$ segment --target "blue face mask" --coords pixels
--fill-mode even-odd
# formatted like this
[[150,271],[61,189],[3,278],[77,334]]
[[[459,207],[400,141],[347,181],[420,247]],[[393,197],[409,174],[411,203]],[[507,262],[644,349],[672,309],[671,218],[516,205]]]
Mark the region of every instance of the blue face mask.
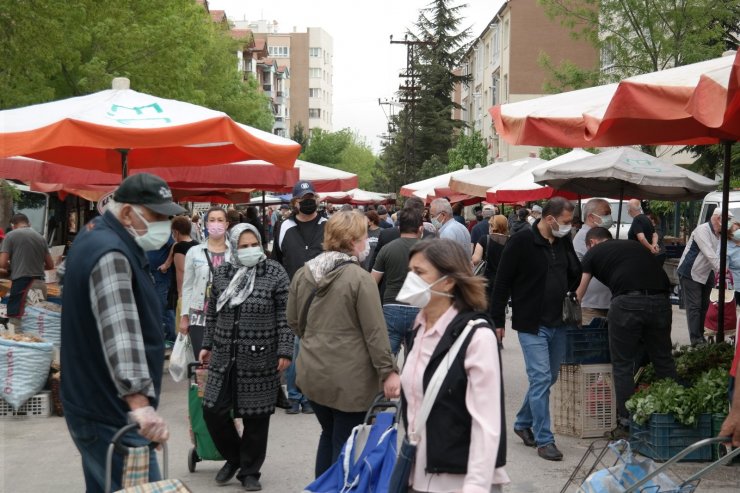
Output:
[[740,229],[738,230],[736,230],[733,234],[733,240],[736,241],[740,242]]

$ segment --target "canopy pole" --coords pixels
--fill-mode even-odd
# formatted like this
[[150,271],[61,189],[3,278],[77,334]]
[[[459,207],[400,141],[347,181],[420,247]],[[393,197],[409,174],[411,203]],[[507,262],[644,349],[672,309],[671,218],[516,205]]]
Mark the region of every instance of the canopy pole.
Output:
[[617,231],[617,239],[621,238],[620,237],[621,218],[622,212],[623,203],[624,195],[624,187],[622,184],[620,187],[620,197],[618,209]]
[[262,192],[262,207],[263,223],[263,227],[266,234],[268,230],[269,230],[268,225],[266,209],[266,193],[263,189]]
[[724,298],[726,287],[726,281],[725,277],[727,254],[727,239],[728,215],[730,176],[730,168],[732,141],[723,141],[724,149],[723,181],[722,196],[722,210],[720,230],[720,245],[719,290],[718,323],[716,341],[719,343],[724,341],[724,317],[725,307]]
[[121,156],[122,178],[123,179],[127,178],[128,176],[128,154],[129,150],[127,149],[117,149]]

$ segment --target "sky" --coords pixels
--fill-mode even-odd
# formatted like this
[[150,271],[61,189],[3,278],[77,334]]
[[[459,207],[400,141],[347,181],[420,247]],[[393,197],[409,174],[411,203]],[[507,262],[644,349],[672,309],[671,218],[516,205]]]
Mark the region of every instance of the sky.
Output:
[[[380,149],[380,135],[387,131],[387,118],[377,101],[394,97],[401,81],[398,77],[400,70],[405,67],[406,55],[405,45],[390,45],[388,36],[393,35],[396,40],[402,39],[405,32],[412,27],[419,14],[419,10],[427,6],[431,0],[208,0],[211,10],[224,10],[231,20],[253,20],[265,19],[278,21],[280,32],[305,31],[307,27],[321,27],[332,36],[334,47],[334,108],[333,131],[349,127],[356,131],[378,153]],[[462,13],[464,20],[462,27],[471,27],[472,40],[480,34],[506,0],[469,0],[452,4],[468,3]]]

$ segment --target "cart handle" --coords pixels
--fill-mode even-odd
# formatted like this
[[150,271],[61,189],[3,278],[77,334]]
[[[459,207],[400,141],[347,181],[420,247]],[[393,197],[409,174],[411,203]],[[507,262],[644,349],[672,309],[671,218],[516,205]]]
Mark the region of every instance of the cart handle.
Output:
[[394,408],[394,423],[398,423],[401,410],[401,405],[400,401],[390,400],[386,400],[383,392],[379,392],[375,397],[366,414],[363,422],[370,425],[369,421],[377,415],[373,412],[377,409],[385,409]]
[[[730,442],[731,437],[714,437],[699,441],[687,447],[664,463],[644,478],[627,489],[624,493],[632,493],[641,491],[640,488],[646,484],[653,478],[662,472],[668,467],[676,463],[689,454],[703,447],[718,444]],[[708,465],[687,479],[681,484],[688,484],[699,479],[705,474],[716,467],[730,461],[735,457],[740,455],[740,448],[738,448],[716,461]]]
[[[128,451],[127,447],[123,446],[120,442],[125,435],[130,432],[139,428],[138,423],[132,423],[123,427],[116,432],[112,438],[106,454],[105,487],[104,492],[111,493],[112,485],[112,464],[114,450],[122,455],[126,455]],[[168,478],[168,448],[165,442],[158,444],[153,441],[150,447],[162,446],[163,462],[162,466],[163,478]]]

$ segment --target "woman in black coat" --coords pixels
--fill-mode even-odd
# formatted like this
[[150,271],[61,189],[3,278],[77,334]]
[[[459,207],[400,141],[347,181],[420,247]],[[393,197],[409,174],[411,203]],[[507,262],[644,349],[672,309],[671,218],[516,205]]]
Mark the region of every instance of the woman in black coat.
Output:
[[[279,373],[289,365],[293,352],[293,335],[287,324],[285,312],[290,281],[282,265],[265,257],[260,234],[254,226],[242,223],[233,227],[229,233],[231,248],[231,259],[216,270],[212,284],[202,351],[199,358],[209,369],[203,402],[205,422],[217,448],[227,462],[216,475],[216,483],[225,484],[236,474],[247,492],[260,490],[260,469],[265,459],[270,417],[274,412],[280,387]],[[231,415],[242,418],[244,425],[243,435],[239,437]]]

